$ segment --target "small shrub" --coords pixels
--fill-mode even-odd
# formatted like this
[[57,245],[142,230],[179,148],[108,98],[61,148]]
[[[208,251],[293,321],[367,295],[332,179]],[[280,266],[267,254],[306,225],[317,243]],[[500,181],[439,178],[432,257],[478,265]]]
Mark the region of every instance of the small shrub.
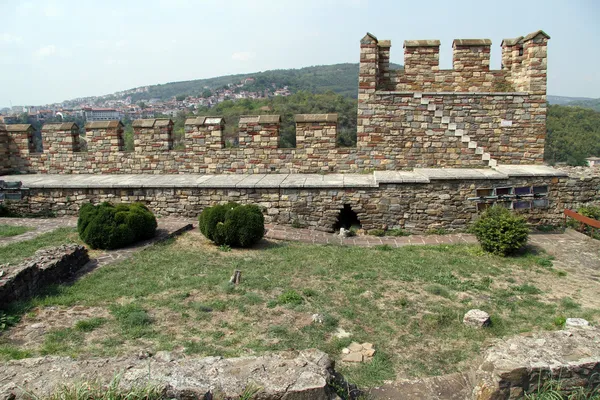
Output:
[[199,228],[203,235],[218,245],[226,245],[234,247],[250,247],[263,238],[264,234],[264,217],[259,207],[255,205],[240,205],[236,203],[229,203],[205,208],[199,217]]
[[304,300],[301,295],[294,290],[288,290],[279,296],[277,300],[277,303],[283,305],[285,304],[298,305],[302,304]]
[[90,203],[84,205],[80,208],[77,227],[80,238],[93,249],[114,249],[124,247],[141,240],[149,239],[155,236],[157,225],[156,219],[152,212],[144,205],[139,203],[113,205],[106,202],[96,206]]
[[505,256],[512,254],[524,246],[528,238],[529,230],[524,219],[521,217],[513,214],[505,208],[500,206],[494,206],[487,209],[473,225],[472,230],[484,250],[498,255]]
[[374,236],[381,237],[385,236],[385,231],[381,229],[375,229],[370,231],[369,230],[369,235],[370,234]]
[[386,237],[387,236],[398,237],[405,236],[409,236],[410,234],[402,229],[398,229],[400,228],[396,229],[390,229],[385,232]]
[[75,329],[78,331],[85,332],[90,332],[101,326],[106,322],[105,318],[98,317],[94,317],[92,318],[78,321],[75,325]]

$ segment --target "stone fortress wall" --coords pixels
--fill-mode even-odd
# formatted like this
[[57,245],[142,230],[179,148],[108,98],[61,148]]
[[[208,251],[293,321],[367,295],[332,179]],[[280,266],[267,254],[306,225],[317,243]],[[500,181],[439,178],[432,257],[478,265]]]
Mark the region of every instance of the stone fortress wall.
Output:
[[358,103],[358,128],[356,148],[336,148],[337,122],[336,114],[296,115],[296,148],[278,148],[280,117],[276,115],[244,116],[239,120],[239,147],[225,147],[222,117],[197,117],[186,120],[183,150],[173,150],[173,122],[168,119],[134,120],[134,151],[124,152],[123,125],[119,120],[86,123],[87,152],[80,151],[78,127],[72,123],[45,124],[42,129],[43,153],[35,153],[31,125],[0,125],[0,174],[29,173],[0,179],[24,181],[23,200],[11,203],[11,207],[22,212],[54,211],[58,214],[76,214],[82,203],[142,201],[158,214],[196,217],[205,206],[228,201],[258,204],[264,208],[267,222],[287,224],[295,222],[329,232],[333,229],[343,208],[350,206],[366,230],[396,228],[418,233],[434,229],[463,230],[485,207],[497,202],[526,216],[531,224],[556,225],[562,223],[564,209],[600,203],[600,173],[596,171],[561,171],[542,165],[546,116],[546,55],[549,36],[542,31],[502,42],[502,70],[489,70],[490,40],[454,40],[454,69],[439,70],[439,41],[405,41],[405,70],[392,72],[389,68],[390,43],[368,34],[361,40]]
[[46,124],[42,129],[43,152],[34,154],[31,127],[27,125],[0,125],[0,155],[4,155],[0,169],[24,173],[219,173],[312,173],[357,172],[433,167],[493,167],[499,164],[540,164],[543,160],[546,113],[546,59],[548,35],[540,31],[522,37],[502,41],[502,70],[489,70],[490,40],[454,40],[454,70],[439,70],[439,41],[405,41],[405,70],[389,71],[390,41],[379,41],[369,33],[361,40],[357,144],[355,148],[336,148],[337,118],[336,114],[296,115],[296,149],[278,148],[279,115],[243,116],[239,124],[239,147],[227,148],[224,139],[224,120],[219,117],[189,118],[185,124],[184,150],[173,150],[172,122],[168,119],[139,120],[134,122],[135,151],[124,152],[123,127],[119,121],[93,122],[86,124],[87,152],[81,152],[78,139],[78,127],[71,123]]

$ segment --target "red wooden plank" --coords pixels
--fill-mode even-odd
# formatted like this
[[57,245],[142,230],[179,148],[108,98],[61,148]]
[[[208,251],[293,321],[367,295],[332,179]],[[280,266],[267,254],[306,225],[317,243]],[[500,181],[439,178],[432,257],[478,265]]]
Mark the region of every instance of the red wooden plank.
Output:
[[583,223],[593,227],[595,228],[599,228],[600,230],[600,221],[587,217],[577,213],[577,212],[571,210],[565,209],[564,212],[565,216],[567,216],[575,219]]

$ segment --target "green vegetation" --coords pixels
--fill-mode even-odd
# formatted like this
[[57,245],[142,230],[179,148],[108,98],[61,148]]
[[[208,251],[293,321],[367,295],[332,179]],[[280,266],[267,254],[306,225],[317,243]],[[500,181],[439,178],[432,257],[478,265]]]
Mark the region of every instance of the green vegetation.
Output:
[[[593,323],[598,321],[600,311],[588,308],[576,298],[555,297],[551,289],[558,277],[545,254],[527,254],[510,258],[499,257],[482,251],[474,245],[432,246],[411,246],[384,250],[355,247],[306,245],[298,243],[271,244],[258,250],[234,249],[224,253],[203,238],[197,230],[134,254],[132,258],[100,268],[69,285],[55,285],[37,298],[12,305],[6,312],[12,317],[27,319],[31,311],[51,307],[66,311],[71,307],[99,307],[108,311],[105,318],[74,321],[46,335],[43,341],[25,348],[7,342],[0,345],[0,357],[7,358],[44,354],[62,354],[82,357],[128,354],[141,348],[154,351],[179,349],[200,356],[217,355],[229,357],[293,349],[319,348],[338,360],[342,349],[353,341],[374,343],[377,352],[372,363],[357,365],[338,364],[342,373],[351,381],[363,386],[373,386],[401,374],[405,376],[426,376],[453,372],[463,369],[489,339],[539,329],[557,329],[564,316],[586,318]],[[464,313],[475,306],[489,312],[494,322],[488,330],[473,330],[461,324]],[[241,283],[233,286],[227,282],[233,270],[243,271]],[[338,327],[353,333],[350,338],[336,338],[334,333]],[[310,316],[316,313],[323,315],[323,323],[313,323]]]
[[[600,229],[594,228],[569,217],[567,224],[568,226],[581,232],[593,238],[600,240]],[[585,206],[577,209],[577,213],[578,213],[586,217],[594,219],[600,221],[600,207],[592,206]]]
[[528,238],[529,230],[523,217],[512,213],[507,209],[498,205],[496,205],[485,210],[474,224],[472,230],[484,250],[497,255],[506,256],[514,253],[523,247],[526,243]]
[[577,107],[550,105],[548,109],[547,130],[547,135],[545,149],[545,160],[552,164],[558,162],[565,162],[571,165],[586,165],[585,158],[593,156],[600,156],[600,111],[596,111]]
[[4,263],[16,264],[26,258],[33,256],[36,251],[42,248],[58,246],[63,244],[72,243],[81,243],[78,239],[77,234],[73,228],[60,228],[53,231],[38,236],[33,239],[9,244],[8,245],[0,246],[0,260]]
[[80,208],[77,228],[81,239],[93,249],[114,249],[123,247],[141,240],[145,240],[154,237],[157,226],[156,219],[153,214],[145,205],[138,203],[113,205],[106,202],[96,206],[90,203],[85,204]]
[[20,226],[16,226],[10,225],[0,224],[0,238],[6,237],[10,237],[20,235],[29,231],[33,230],[32,228]]
[[[258,242],[264,235],[264,217],[259,207],[255,205],[240,205],[236,203],[228,203],[205,208],[199,217],[199,228],[203,235],[219,246],[250,247]],[[220,250],[228,251],[223,248]]]
[[102,385],[96,381],[90,382],[83,382],[72,385],[64,385],[49,396],[40,398],[32,394],[31,398],[38,400],[88,400],[92,399],[97,400],[160,400],[166,398],[161,387],[149,384],[145,386],[135,387],[130,388],[125,391],[119,387],[120,379],[120,375],[117,375],[108,386]]
[[529,400],[600,400],[600,386],[596,385],[591,385],[587,387],[574,387],[571,385],[564,386],[562,380],[550,379],[543,383],[537,390],[530,394],[525,394],[524,399]]

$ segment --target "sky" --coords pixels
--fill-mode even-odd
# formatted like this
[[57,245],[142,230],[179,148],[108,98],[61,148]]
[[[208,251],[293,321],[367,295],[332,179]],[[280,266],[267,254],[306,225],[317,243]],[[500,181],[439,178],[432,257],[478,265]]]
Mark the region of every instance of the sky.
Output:
[[12,105],[40,105],[81,97],[107,94],[141,86],[185,80],[201,79],[224,75],[359,61],[359,40],[368,32],[392,41],[391,62],[403,64],[403,41],[415,39],[441,39],[440,68],[451,68],[453,38],[488,38],[492,40],[491,69],[500,69],[500,44],[502,39],[517,37],[542,29],[551,36],[548,48],[548,94],[555,95],[599,98],[600,91],[600,0],[531,1],[521,0],[484,1],[438,0],[419,1],[321,0],[75,0],[0,0],[0,108]]

